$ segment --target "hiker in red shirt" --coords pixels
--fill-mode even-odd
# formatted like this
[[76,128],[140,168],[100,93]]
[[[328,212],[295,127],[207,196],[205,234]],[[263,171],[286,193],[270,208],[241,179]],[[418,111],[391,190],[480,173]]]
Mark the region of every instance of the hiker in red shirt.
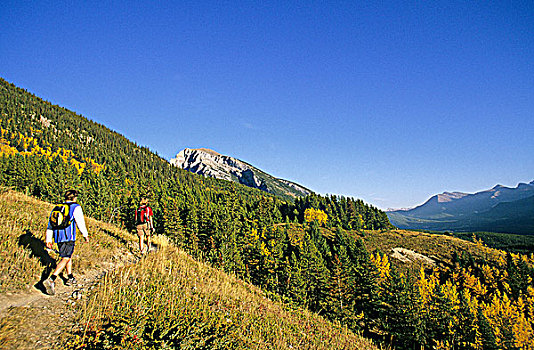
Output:
[[[148,198],[141,198],[140,205],[136,212],[136,218],[137,232],[139,239],[139,246],[141,254],[145,254],[150,250],[151,244],[151,235],[154,230],[153,219],[152,220],[153,214],[152,209],[148,205]],[[145,246],[144,242],[146,237],[147,239],[147,246],[145,252]]]

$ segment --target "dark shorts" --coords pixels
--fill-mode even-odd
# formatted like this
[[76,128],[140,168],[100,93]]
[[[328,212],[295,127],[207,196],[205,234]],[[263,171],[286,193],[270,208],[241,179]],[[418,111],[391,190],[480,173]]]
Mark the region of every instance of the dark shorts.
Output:
[[61,242],[57,244],[58,246],[59,256],[62,258],[71,258],[72,255],[74,250],[75,245],[75,241],[69,241],[67,242]]

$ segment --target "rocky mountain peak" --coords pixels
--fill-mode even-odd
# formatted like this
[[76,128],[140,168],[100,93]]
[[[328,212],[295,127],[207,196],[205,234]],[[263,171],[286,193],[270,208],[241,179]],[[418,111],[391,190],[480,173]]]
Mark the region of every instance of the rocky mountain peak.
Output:
[[285,197],[307,196],[311,191],[301,186],[290,181],[276,178],[258,169],[247,163],[235,158],[221,154],[213,150],[205,148],[194,149],[186,148],[178,153],[176,157],[170,160],[170,163],[180,168],[205,176],[237,182],[241,184]]

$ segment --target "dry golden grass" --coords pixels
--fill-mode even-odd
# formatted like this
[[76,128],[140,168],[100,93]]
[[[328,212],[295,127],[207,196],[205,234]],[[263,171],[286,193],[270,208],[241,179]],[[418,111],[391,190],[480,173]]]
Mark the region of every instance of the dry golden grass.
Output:
[[[481,244],[480,245],[445,234],[428,233],[405,230],[376,231],[370,230],[366,230],[362,232],[354,231],[347,232],[356,239],[362,239],[368,251],[373,252],[378,251],[389,256],[393,253],[392,249],[397,247],[408,249],[436,260],[438,264],[451,265],[453,258],[453,254],[461,255],[465,253],[470,254],[473,258],[496,263],[505,256],[504,252],[500,250],[487,247]],[[404,263],[397,259],[391,258],[390,260],[392,264],[401,269],[414,269],[418,271],[421,263],[420,261],[416,261],[410,264]],[[276,224],[277,227],[284,226],[288,228],[295,236],[304,236],[305,226],[298,224]],[[321,227],[321,234],[328,239],[334,240],[336,235],[336,229],[332,229]]]
[[4,321],[0,322],[0,349],[5,349],[9,345],[10,347],[16,337],[16,333],[17,325],[13,324],[14,322],[11,320],[7,320],[9,321]]
[[291,309],[268,299],[260,289],[194,260],[182,251],[170,246],[146,257],[136,265],[119,269],[107,276],[87,302],[80,313],[78,333],[74,348],[107,348],[107,343],[127,349],[155,349],[159,348],[218,349],[377,349],[374,345],[337,324],[329,322],[316,315],[301,309]]
[[52,259],[38,242],[44,238],[50,207],[36,200],[12,191],[0,193],[0,292],[11,291],[16,291],[29,288],[38,281],[43,270]]
[[168,237],[163,235],[154,235],[151,240],[151,243],[159,247],[167,247],[171,245],[172,245]]

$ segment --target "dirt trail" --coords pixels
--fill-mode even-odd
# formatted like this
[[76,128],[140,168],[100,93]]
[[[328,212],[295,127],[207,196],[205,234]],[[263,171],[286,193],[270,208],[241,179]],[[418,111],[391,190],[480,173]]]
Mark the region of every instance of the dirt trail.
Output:
[[[101,278],[111,271],[127,264],[138,263],[140,256],[125,249],[120,260],[114,263],[103,263],[100,268],[91,270],[82,275],[77,275],[77,284],[72,286],[65,286],[60,277],[56,281],[56,294],[51,297],[35,287],[30,291],[20,294],[6,293],[0,296],[0,319],[4,325],[0,330],[7,342],[2,343],[0,338],[0,349],[58,349],[62,347],[64,335],[70,331],[75,317],[75,305],[92,289],[98,284]],[[153,245],[153,250],[157,249]]]

